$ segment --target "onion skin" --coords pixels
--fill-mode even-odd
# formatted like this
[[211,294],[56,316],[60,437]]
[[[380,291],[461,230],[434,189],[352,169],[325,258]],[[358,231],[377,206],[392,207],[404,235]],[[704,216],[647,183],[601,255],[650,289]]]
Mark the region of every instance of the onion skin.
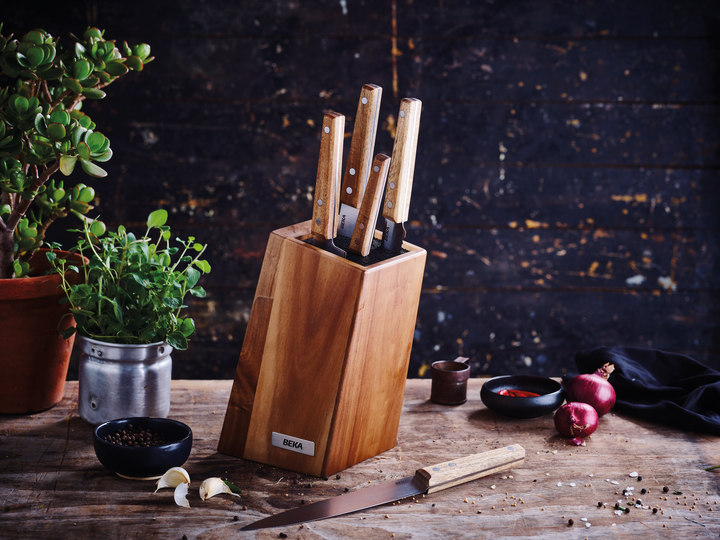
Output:
[[607,379],[614,369],[613,364],[606,364],[592,374],[582,374],[573,378],[565,384],[565,390],[568,402],[577,402],[586,403],[594,407],[598,414],[598,416],[602,416],[611,410],[616,401],[616,395],[614,389]]
[[557,431],[562,435],[573,438],[578,437],[586,437],[595,432],[598,426],[599,418],[598,414],[594,408],[587,403],[571,402],[563,405],[555,412],[554,421]]

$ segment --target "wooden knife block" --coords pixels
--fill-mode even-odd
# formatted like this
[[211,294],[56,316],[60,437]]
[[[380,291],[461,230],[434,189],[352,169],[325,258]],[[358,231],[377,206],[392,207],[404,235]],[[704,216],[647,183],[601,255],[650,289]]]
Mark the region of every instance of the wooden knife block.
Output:
[[395,446],[423,276],[426,254],[424,250],[408,243],[402,245],[408,252],[365,267],[303,242],[311,236],[309,221],[271,232],[218,446],[219,452],[315,476],[330,475],[376,455]]

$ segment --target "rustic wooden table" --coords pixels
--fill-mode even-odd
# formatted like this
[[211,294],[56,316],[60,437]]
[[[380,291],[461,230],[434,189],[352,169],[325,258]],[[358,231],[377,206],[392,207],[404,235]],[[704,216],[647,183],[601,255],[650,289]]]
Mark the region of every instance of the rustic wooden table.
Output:
[[[173,381],[171,416],[188,424],[194,430],[194,448],[185,466],[192,478],[189,509],[175,506],[172,489],[153,494],[154,483],[121,479],[104,468],[94,456],[90,426],[77,416],[77,382],[68,382],[64,401],[52,410],[32,416],[0,416],[0,536],[4,538],[169,538],[173,539],[276,538],[326,539],[385,538],[574,538],[717,537],[720,533],[720,475],[702,469],[720,463],[720,438],[696,433],[687,433],[612,413],[601,419],[600,427],[584,447],[571,446],[556,434],[551,415],[531,420],[506,419],[487,410],[479,399],[480,379],[469,380],[468,403],[457,407],[440,406],[429,401],[430,380],[408,380],[396,448],[325,480],[311,477],[216,453],[216,448],[232,381]],[[411,501],[385,505],[346,516],[301,525],[240,533],[246,523],[306,503],[412,474],[415,469],[452,458],[511,444],[521,444],[527,451],[525,466]],[[202,502],[196,490],[203,479],[212,476],[227,477],[244,491],[240,498],[224,495]],[[613,507],[626,487],[633,487],[636,498],[661,510],[630,509],[629,514],[615,515]],[[643,477],[641,481],[628,475],[634,471]]]

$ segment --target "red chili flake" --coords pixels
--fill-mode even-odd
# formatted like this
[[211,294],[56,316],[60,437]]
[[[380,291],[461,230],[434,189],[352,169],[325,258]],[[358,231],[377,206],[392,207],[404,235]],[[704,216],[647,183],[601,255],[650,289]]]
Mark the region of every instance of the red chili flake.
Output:
[[519,397],[539,397],[539,394],[533,392],[515,389],[502,389],[497,393],[504,396]]

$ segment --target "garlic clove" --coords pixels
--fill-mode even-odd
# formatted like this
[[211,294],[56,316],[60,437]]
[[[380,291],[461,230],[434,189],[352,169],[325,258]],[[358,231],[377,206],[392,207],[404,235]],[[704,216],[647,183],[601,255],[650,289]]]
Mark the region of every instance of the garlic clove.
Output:
[[200,496],[201,500],[205,500],[216,495],[224,493],[228,493],[232,495],[239,496],[239,494],[233,493],[229,487],[221,478],[216,477],[212,477],[203,481],[199,489]]
[[180,483],[175,489],[174,494],[174,498],[175,502],[178,506],[190,508],[189,501],[188,503],[187,496],[189,487],[189,483]]
[[183,467],[173,467],[167,471],[163,475],[159,480],[155,492],[163,488],[174,488],[183,483],[190,484],[190,478],[188,473]]

